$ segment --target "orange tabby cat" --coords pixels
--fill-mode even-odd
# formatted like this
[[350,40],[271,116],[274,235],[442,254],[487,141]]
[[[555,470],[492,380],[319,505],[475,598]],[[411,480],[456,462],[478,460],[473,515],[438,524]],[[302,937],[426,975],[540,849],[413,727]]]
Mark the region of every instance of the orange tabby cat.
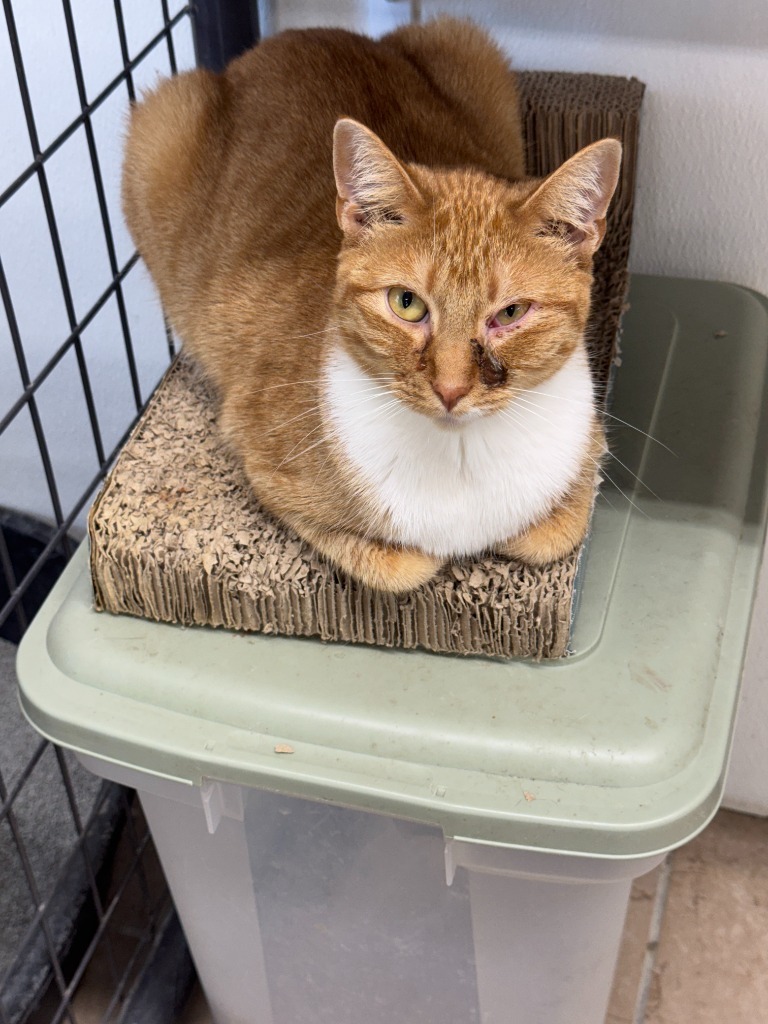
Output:
[[199,69],[164,83],[132,110],[122,190],[128,224],[173,325],[220,395],[222,427],[262,504],[344,571],[371,586],[397,592],[420,586],[447,560],[493,550],[539,565],[571,552],[586,532],[603,442],[584,345],[594,253],[603,238],[606,212],[618,178],[621,145],[610,138],[585,148],[544,181],[526,179],[516,86],[503,55],[479,27],[448,19],[400,29],[376,42],[341,30],[290,31],[267,40],[218,75]]

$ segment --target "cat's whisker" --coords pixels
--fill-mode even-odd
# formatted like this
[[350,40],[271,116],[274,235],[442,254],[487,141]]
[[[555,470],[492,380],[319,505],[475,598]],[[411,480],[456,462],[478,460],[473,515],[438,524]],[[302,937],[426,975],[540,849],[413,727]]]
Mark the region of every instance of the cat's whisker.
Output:
[[[320,476],[334,452],[343,452],[343,446],[336,440],[330,437],[329,442],[329,452],[321,465],[313,481],[313,486],[315,486]],[[361,485],[356,489],[362,497],[364,489]],[[358,403],[358,405],[367,404],[368,398],[364,402]],[[376,417],[369,417],[370,420]]]
[[[394,409],[399,403],[399,399],[393,397],[393,399],[377,410],[370,416],[365,418],[365,422],[371,422],[381,417],[385,413],[391,414]],[[389,415],[385,418],[390,418]]]
[[604,499],[608,504],[611,509],[615,512],[617,511],[616,507],[613,503],[608,497],[606,491],[598,487],[598,498]]
[[[676,453],[663,442],[657,438],[638,427],[604,410],[596,410],[597,414],[613,420],[641,434],[660,446],[675,457],[678,457]],[[539,390],[524,388],[514,388],[510,389],[519,394],[524,394],[537,395],[558,400],[566,401],[572,404],[583,406],[591,406],[592,403],[562,395],[556,395]]]
[[[299,446],[311,436],[324,427],[324,424],[321,422],[305,434],[290,450],[287,454],[275,468],[273,472],[272,477],[277,473],[282,466],[293,460],[293,454]],[[300,452],[298,456],[294,457],[299,457],[302,453]],[[325,437],[320,440],[324,441]]]
[[[632,500],[609,474],[601,463],[590,454],[586,452],[586,458],[593,463],[599,474],[605,477],[630,505],[641,514],[647,517],[647,514]],[[530,430],[528,425],[520,421],[509,416],[511,407],[502,411],[502,415],[506,415],[522,429],[530,435]],[[636,477],[639,483],[653,493],[641,479]],[[529,411],[536,414],[532,406],[522,403],[527,405]],[[545,417],[541,416],[541,418],[548,422]],[[654,495],[659,501],[658,495]],[[625,465],[624,469],[629,469]],[[632,476],[637,476],[633,472]]]
[[295,422],[320,410],[320,405],[315,402],[312,407],[286,420],[282,421],[263,433],[264,437],[269,436],[286,427],[291,423]]
[[[336,443],[331,438],[323,437],[318,441],[303,449],[302,451],[295,454],[297,448],[313,434],[325,426],[324,422],[321,422],[301,438],[275,468],[272,475],[274,477],[275,473],[283,466],[288,464],[302,457],[310,451],[324,443]],[[371,416],[367,418],[368,422],[377,418],[383,413],[387,412],[399,403],[398,398],[394,398],[379,409]],[[357,408],[367,404],[368,398],[357,403]]]
[[[391,394],[390,389],[385,385],[373,385],[369,387],[360,389],[355,393],[360,396],[359,404],[363,404],[376,397]],[[322,408],[322,402],[313,401],[311,407],[297,415],[281,422],[265,433],[266,436],[294,421],[312,413],[318,411]]]
[[[620,465],[644,488],[655,498],[660,501],[662,500],[645,481],[608,448],[605,453]],[[522,398],[518,396],[518,401],[535,414],[535,410],[542,408],[529,400],[527,402]],[[616,486],[615,482],[611,481]]]
[[304,456],[314,449],[328,442],[326,437],[323,437],[307,447],[292,457],[284,459],[276,469],[275,472],[283,466],[288,464]]
[[[543,414],[544,410],[532,403],[526,401],[518,396],[516,401],[524,406],[529,411],[538,418],[549,425],[553,422]],[[506,412],[510,412],[511,408],[501,410],[503,415]]]
[[[290,387],[313,384],[324,383],[327,378],[323,376],[317,378],[294,381],[264,387],[250,393],[252,397],[267,391],[283,388]],[[383,374],[381,375],[368,375],[371,382],[380,381],[389,381],[396,380],[396,374]],[[358,382],[359,378],[345,378],[340,381],[347,383],[354,383]]]
[[607,479],[612,485],[635,510],[648,519],[647,514],[630,498],[608,473],[600,462],[591,455],[586,456],[595,466],[599,474]]
[[296,340],[313,337],[332,332],[338,331],[338,327],[332,326],[334,327],[328,327],[317,331],[299,335],[286,335],[286,340]]
[[336,450],[340,450],[340,445],[336,444],[329,444],[329,449],[327,454],[316,474],[312,485],[313,489],[317,486],[318,482],[330,459]]
[[615,455],[609,448],[606,453],[609,457],[613,459],[628,472],[632,475],[637,482],[657,500],[661,502],[662,500],[656,492],[616,455]]

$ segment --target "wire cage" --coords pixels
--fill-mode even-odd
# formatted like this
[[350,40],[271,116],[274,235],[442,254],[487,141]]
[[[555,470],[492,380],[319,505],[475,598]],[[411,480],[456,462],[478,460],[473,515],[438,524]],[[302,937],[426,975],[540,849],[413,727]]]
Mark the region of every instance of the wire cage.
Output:
[[[2,0],[4,24],[0,20],[0,123],[5,143],[0,158],[0,863],[0,1024],[93,1020],[150,1023],[173,1020],[195,976],[146,825],[132,792],[89,776],[69,754],[34,735],[16,707],[13,670],[15,647],[82,536],[86,508],[177,348],[119,215],[119,174],[122,130],[128,104],[157,76],[200,64],[217,70],[259,38],[255,0],[131,0],[131,4],[47,0],[34,4]],[[99,979],[100,999],[84,1004],[84,981]]]

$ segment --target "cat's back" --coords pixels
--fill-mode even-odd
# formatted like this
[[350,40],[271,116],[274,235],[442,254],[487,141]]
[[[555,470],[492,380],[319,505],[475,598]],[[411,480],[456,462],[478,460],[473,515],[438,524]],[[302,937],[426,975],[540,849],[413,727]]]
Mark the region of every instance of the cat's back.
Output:
[[433,166],[472,166],[511,180],[525,176],[525,167],[516,83],[504,56],[483,30],[468,22],[443,17],[425,25],[406,26],[376,41],[341,29],[290,30],[270,38],[232,64],[226,73],[235,106],[233,112],[245,135],[258,147],[258,162],[264,169],[287,165],[321,165],[329,178],[333,126],[340,116],[352,117],[373,130],[402,160]]
[[157,283],[167,310],[179,329],[191,335],[195,326],[189,312],[207,295],[216,303],[225,283],[258,267],[265,294],[281,296],[286,283],[321,292],[331,286],[341,235],[336,222],[332,146],[334,124],[343,115],[370,127],[401,160],[434,166],[468,166],[513,180],[525,174],[516,84],[504,57],[485,32],[470,23],[442,18],[423,26],[407,26],[377,41],[340,29],[293,30],[268,38],[217,75],[198,69],[165,82],[134,108],[127,140],[123,182],[124,209],[131,232]]

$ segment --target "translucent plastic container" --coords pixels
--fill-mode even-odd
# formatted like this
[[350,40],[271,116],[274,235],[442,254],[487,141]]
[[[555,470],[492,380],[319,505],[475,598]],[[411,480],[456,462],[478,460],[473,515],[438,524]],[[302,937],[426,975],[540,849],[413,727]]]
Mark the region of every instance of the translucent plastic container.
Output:
[[[610,488],[598,505],[583,577],[571,658],[548,664],[465,659],[165,625],[93,612],[85,549],[75,558],[25,637],[19,656],[22,707],[38,730],[76,751],[93,771],[138,788],[216,1024],[602,1024],[632,880],[703,828],[717,809],[724,784],[741,668],[766,524],[766,300],[736,286],[639,277],[633,283],[612,412],[641,430],[615,430],[613,447],[619,459],[607,472],[632,501]],[[636,472],[653,492],[631,485]]]
[[84,757],[87,767],[138,789],[214,1018],[221,1024],[503,1024],[522,1022],[554,1024],[595,1024],[603,1020],[632,878],[655,867],[661,856],[615,860],[563,856],[445,839],[439,827],[244,787],[209,783],[199,790]]

